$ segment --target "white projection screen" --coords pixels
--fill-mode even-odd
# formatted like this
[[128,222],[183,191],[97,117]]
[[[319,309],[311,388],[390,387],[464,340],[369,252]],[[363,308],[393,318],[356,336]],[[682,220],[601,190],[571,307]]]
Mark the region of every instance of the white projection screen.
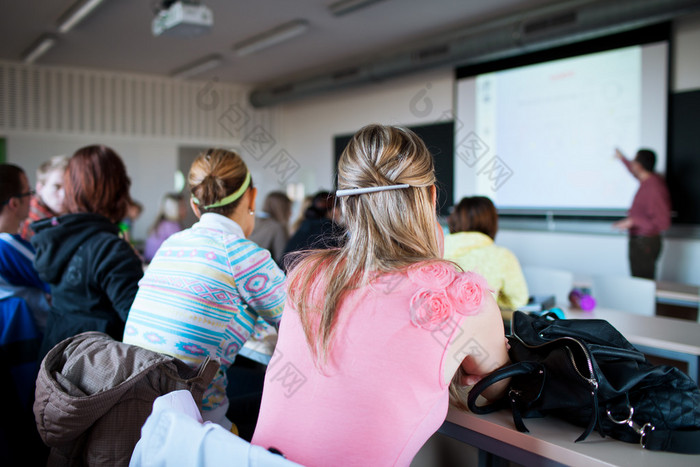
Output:
[[490,197],[501,211],[512,212],[566,211],[594,216],[624,212],[631,203],[638,183],[614,156],[615,147],[631,158],[642,147],[654,150],[657,155],[656,171],[665,172],[667,146],[668,40],[629,46],[521,66],[458,77],[456,84],[454,202],[465,196],[482,195]]

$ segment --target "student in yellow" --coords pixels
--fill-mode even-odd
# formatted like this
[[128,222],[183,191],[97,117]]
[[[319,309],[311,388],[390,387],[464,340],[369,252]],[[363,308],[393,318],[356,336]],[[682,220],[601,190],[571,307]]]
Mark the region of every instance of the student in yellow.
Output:
[[444,259],[451,260],[457,263],[465,270],[474,271],[484,276],[495,294],[499,307],[503,310],[514,310],[528,303],[528,288],[519,263],[513,253],[506,248],[495,245],[494,241],[498,228],[498,216],[495,206],[489,198],[481,196],[463,198],[448,218],[449,235],[445,237]]

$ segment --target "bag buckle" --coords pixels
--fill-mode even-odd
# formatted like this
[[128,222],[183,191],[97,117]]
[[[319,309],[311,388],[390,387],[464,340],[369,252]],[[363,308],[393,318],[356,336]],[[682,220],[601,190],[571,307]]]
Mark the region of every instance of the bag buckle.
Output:
[[646,448],[646,443],[645,439],[647,434],[647,429],[650,432],[655,430],[655,428],[651,423],[647,422],[642,426],[640,431],[637,432],[640,434],[640,445],[642,448]]
[[607,413],[608,418],[614,423],[619,424],[625,424],[632,428],[636,433],[640,435],[640,445],[642,448],[646,448],[646,437],[648,433],[655,430],[655,428],[652,424],[648,422],[643,425],[639,425],[633,421],[634,409],[632,406],[628,406],[629,411],[629,415],[626,419],[620,420],[613,418],[611,411],[608,408]]

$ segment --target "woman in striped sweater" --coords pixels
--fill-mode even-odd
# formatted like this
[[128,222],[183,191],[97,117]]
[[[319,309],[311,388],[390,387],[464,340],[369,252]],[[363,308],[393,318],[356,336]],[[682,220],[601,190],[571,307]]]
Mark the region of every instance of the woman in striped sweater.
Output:
[[208,357],[217,359],[222,366],[205,393],[202,404],[202,417],[231,429],[231,423],[225,415],[229,404],[226,394],[227,379],[226,371],[243,345],[253,332],[259,318],[276,327],[280,319],[285,299],[284,274],[266,251],[247,239],[254,227],[254,213],[256,194],[248,169],[238,154],[220,149],[211,149],[194,161],[189,173],[188,182],[192,194],[191,207],[199,219],[192,227],[170,236],[160,247],[139,284],[139,289],[126,322],[124,342],[174,356],[196,368]]

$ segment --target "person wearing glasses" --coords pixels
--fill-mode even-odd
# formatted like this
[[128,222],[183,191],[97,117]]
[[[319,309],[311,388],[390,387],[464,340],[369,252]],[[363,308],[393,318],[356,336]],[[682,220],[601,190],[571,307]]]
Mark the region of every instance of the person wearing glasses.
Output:
[[13,459],[35,465],[46,465],[48,450],[40,439],[35,425],[32,407],[34,400],[34,386],[39,366],[37,347],[46,323],[49,310],[49,286],[41,280],[33,265],[35,253],[33,246],[19,235],[20,224],[27,217],[33,192],[23,169],[13,164],[0,164],[0,317],[0,347],[2,354],[0,365],[3,370],[3,401],[7,410],[5,428],[0,429],[0,442],[3,446],[3,458],[11,465]]
[[29,188],[29,182],[22,168],[12,164],[0,164],[0,171],[0,246],[0,301],[13,296],[24,299],[31,312],[38,330],[42,333],[45,328],[49,306],[48,299],[50,291],[48,285],[41,280],[33,265],[35,253],[33,247],[18,234],[21,222],[27,217],[30,207],[30,198],[35,192]]

